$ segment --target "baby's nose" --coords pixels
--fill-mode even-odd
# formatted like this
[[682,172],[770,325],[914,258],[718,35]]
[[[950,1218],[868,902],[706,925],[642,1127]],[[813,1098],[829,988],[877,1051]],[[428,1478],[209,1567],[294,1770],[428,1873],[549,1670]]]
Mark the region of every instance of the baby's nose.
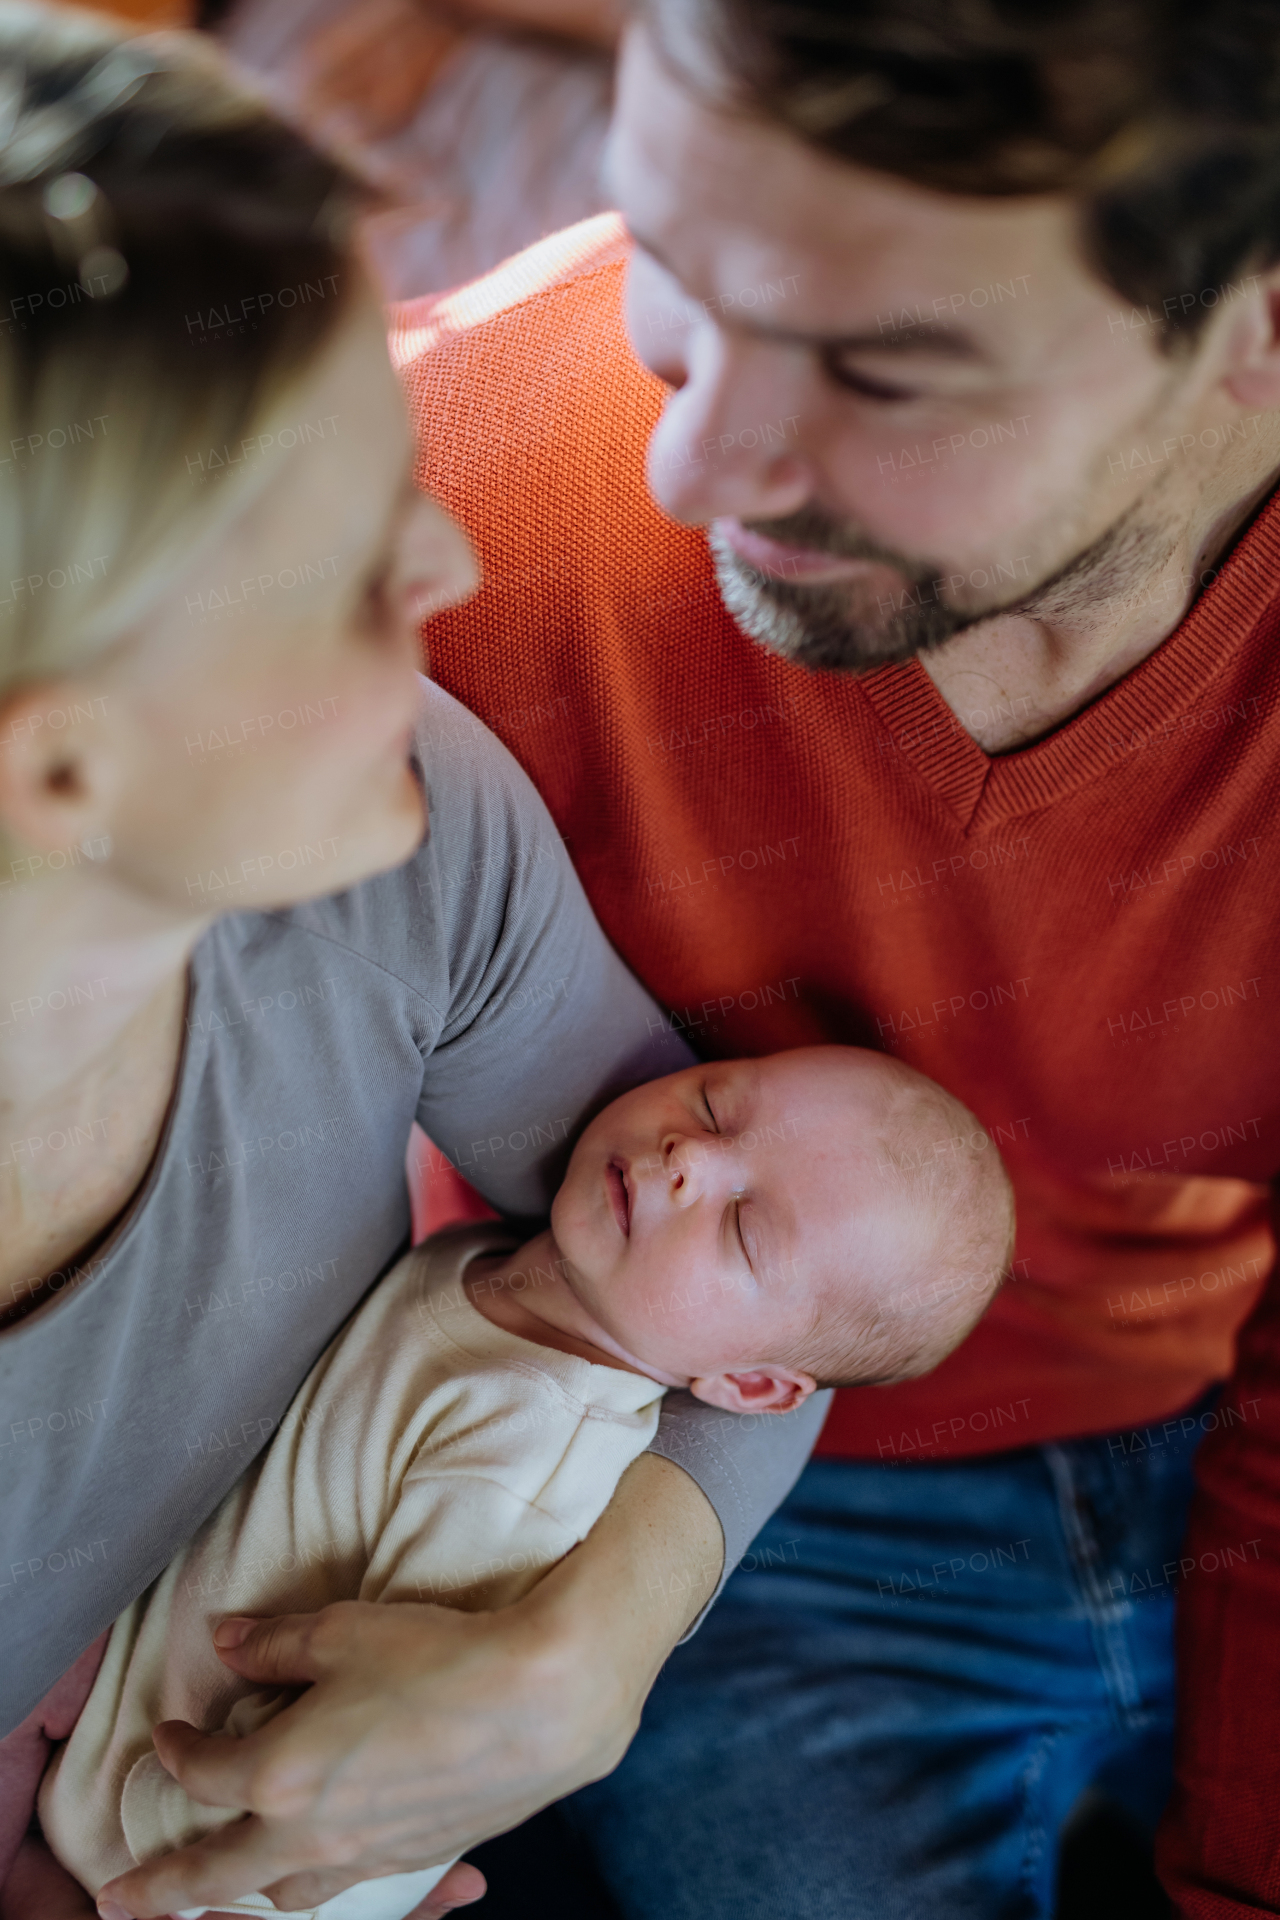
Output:
[[697,1198],[701,1187],[700,1172],[700,1155],[697,1145],[686,1136],[670,1135],[664,1143],[663,1152],[664,1168],[672,1198],[680,1205],[687,1205]]

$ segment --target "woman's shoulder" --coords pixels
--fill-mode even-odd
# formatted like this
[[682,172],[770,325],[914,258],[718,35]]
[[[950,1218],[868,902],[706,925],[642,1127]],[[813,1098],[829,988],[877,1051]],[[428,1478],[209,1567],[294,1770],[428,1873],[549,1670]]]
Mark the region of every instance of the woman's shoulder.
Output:
[[430,820],[429,834],[419,853],[433,840],[464,838],[476,832],[480,819],[487,821],[491,832],[506,820],[559,840],[545,805],[529,777],[514,756],[481,719],[440,686],[420,676],[420,709],[415,731],[415,755],[426,785]]
[[495,912],[509,911],[511,895],[570,871],[564,842],[541,795],[515,757],[479,718],[437,685],[424,681],[415,748],[425,784],[429,817],[428,834],[411,864],[419,877],[428,872],[442,908],[465,901],[469,918],[489,907]]

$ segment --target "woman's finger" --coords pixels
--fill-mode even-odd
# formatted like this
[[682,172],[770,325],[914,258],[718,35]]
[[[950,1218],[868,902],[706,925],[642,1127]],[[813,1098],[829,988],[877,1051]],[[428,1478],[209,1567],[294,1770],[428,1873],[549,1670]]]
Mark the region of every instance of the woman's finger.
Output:
[[488,1888],[485,1878],[478,1868],[466,1862],[457,1862],[406,1920],[440,1920],[456,1908],[471,1904],[482,1897]]
[[[325,1639],[332,1637],[332,1621],[328,1619],[338,1609],[327,1609],[325,1615],[296,1613],[260,1619],[235,1616],[221,1622],[212,1636],[219,1658],[241,1676],[261,1683],[296,1684],[316,1681],[327,1669]],[[318,1630],[322,1619],[328,1620],[329,1631],[323,1634]]]
[[[220,1773],[200,1779],[199,1762],[203,1749],[212,1744],[211,1736],[204,1734],[186,1722],[176,1720],[159,1723],[153,1730],[153,1739],[158,1757],[168,1773],[181,1783],[190,1797],[206,1805],[242,1808],[244,1801],[236,1796],[236,1789]],[[218,1744],[213,1758],[217,1758],[229,1744],[225,1739]]]
[[[99,1912],[139,1916],[164,1916],[184,1907],[202,1905],[217,1909],[219,1902],[228,1902],[279,1877],[278,1843],[274,1849],[261,1821],[251,1816],[221,1829],[197,1843],[136,1868],[101,1887],[98,1897]],[[225,1740],[216,1743],[225,1746],[236,1744]]]
[[310,1756],[288,1741],[293,1724],[286,1724],[293,1709],[287,1709],[262,1728],[242,1738],[229,1738],[222,1734],[203,1734],[183,1722],[162,1722],[153,1732],[153,1741],[162,1764],[190,1798],[205,1806],[241,1809],[267,1817],[277,1826],[308,1812],[318,1787],[318,1771]]

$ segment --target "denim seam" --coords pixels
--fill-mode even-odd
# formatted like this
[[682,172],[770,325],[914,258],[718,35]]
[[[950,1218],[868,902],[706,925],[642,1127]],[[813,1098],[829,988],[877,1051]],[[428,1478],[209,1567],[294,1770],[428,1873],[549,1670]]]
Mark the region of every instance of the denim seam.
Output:
[[1117,1602],[1104,1588],[1098,1569],[1096,1543],[1082,1516],[1073,1467],[1067,1448],[1051,1442],[1041,1447],[1056,1491],[1060,1517],[1080,1593],[1086,1607],[1096,1655],[1116,1718],[1127,1727],[1139,1727],[1148,1719],[1130,1652],[1125,1624],[1134,1611],[1130,1600]]
[[1031,1751],[1021,1774],[1024,1825],[1026,1838],[1021,1874],[1022,1891],[1028,1903],[1035,1904],[1035,1883],[1047,1840],[1047,1829],[1042,1810],[1037,1811],[1035,1789],[1043,1777],[1053,1749],[1063,1738],[1063,1730],[1059,1728],[1044,1734]]

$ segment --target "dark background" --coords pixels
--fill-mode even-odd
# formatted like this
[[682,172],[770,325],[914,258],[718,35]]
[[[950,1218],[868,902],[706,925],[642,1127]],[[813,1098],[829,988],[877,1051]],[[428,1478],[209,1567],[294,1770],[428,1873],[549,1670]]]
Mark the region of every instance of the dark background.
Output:
[[[489,1883],[489,1894],[465,1911],[480,1920],[621,1920],[621,1916],[561,1817],[552,1807],[514,1831],[473,1850],[467,1858],[482,1869]],[[1100,1795],[1087,1794],[1064,1829],[1056,1920],[1171,1920],[1172,1908],[1153,1875],[1149,1842],[1127,1815]]]

